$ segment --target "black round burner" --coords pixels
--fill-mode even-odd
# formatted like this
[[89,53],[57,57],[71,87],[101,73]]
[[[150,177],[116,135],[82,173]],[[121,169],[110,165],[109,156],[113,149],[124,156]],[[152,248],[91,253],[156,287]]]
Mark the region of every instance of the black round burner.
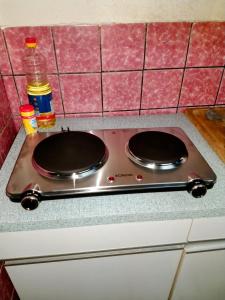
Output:
[[155,169],[171,169],[176,167],[185,161],[188,155],[188,153],[185,144],[177,137],[171,134],[165,132],[155,131],[147,131],[136,134],[130,138],[128,145],[128,155],[131,160],[138,164],[148,168]]
[[34,166],[41,175],[52,178],[53,177],[60,179],[62,179],[74,176],[77,178],[89,175],[94,172],[104,164],[107,159],[108,155],[107,149],[103,141],[98,137],[88,132],[74,131],[68,131],[52,135],[41,141],[34,149],[32,160]]

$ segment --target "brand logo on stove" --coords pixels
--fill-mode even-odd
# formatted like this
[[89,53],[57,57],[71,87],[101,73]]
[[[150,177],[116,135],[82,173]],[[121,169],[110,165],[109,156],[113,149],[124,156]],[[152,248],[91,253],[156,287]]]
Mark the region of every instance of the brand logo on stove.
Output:
[[126,177],[133,176],[133,174],[129,173],[119,173],[114,175],[116,176],[114,177]]

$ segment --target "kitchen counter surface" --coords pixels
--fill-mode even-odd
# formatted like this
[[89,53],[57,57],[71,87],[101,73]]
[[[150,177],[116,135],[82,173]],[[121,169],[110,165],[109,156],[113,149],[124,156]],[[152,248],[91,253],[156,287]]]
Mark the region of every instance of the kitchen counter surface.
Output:
[[133,128],[137,127],[141,128],[154,127],[177,126],[182,128],[193,142],[217,175],[217,182],[213,188],[202,198],[198,199],[194,198],[185,191],[148,193],[87,197],[83,197],[50,201],[43,201],[35,211],[25,211],[20,204],[11,202],[5,194],[5,189],[9,178],[23,142],[25,138],[25,134],[22,127],[19,132],[0,172],[0,231],[4,232],[69,227],[128,222],[133,222],[153,220],[164,220],[205,217],[225,216],[225,199],[224,195],[225,167],[222,161],[220,160],[194,126],[187,120],[183,114],[176,115],[159,115],[135,117],[96,118],[80,119],[58,119],[55,128],[48,131],[56,131],[60,130],[63,125],[65,129],[68,125],[71,130],[86,130],[120,128]]
[[[213,149],[225,164],[225,108],[221,107],[217,107],[209,110],[208,108],[193,108],[185,110],[185,114],[191,121]],[[217,120],[215,118],[224,118]]]

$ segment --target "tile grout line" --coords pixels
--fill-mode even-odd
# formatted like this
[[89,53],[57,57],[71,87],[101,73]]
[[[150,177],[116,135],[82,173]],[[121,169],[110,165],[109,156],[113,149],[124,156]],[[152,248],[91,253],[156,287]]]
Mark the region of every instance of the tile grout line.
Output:
[[[9,56],[8,44],[7,44],[4,30],[2,30],[2,34],[4,43],[5,45],[6,51],[10,66],[12,73],[13,76],[14,74],[12,64],[10,54]],[[10,74],[5,74],[8,75]],[[4,75],[3,73],[2,75]]]
[[51,36],[52,38],[53,48],[55,60],[57,72],[56,74],[57,76],[59,86],[59,90],[61,99],[61,103],[62,105],[64,118],[65,118],[65,114],[64,101],[62,93],[62,91],[60,77],[59,69],[58,64],[56,52],[56,48],[55,43],[53,31],[52,27],[50,27]]
[[[10,66],[12,72],[11,76],[13,77],[13,81],[15,85],[16,90],[19,102],[20,102],[21,105],[22,103],[22,101],[21,103],[19,93],[15,78],[16,76],[16,74],[14,72],[12,63],[11,58],[9,54],[9,50],[8,45],[6,41],[5,33],[6,32],[2,31],[3,39],[5,44],[6,50],[6,51],[8,58]],[[4,76],[10,76],[8,75],[1,75]]]
[[102,58],[102,32],[100,24],[98,27],[99,40],[100,54],[99,52],[100,56],[100,87],[101,97],[102,113],[102,118],[104,115],[103,116],[104,108],[104,104],[103,87],[103,75]]
[[[3,38],[5,44],[6,50],[6,51],[8,58],[10,66],[12,72],[11,76],[13,77],[13,81],[16,89],[17,95],[19,102],[20,106],[22,104],[19,93],[15,78],[16,74],[14,73],[13,66],[9,52],[8,45],[6,39],[5,33],[4,30],[2,30]],[[11,115],[13,116],[13,114],[11,111]]]
[[[153,111],[158,110],[171,109],[175,109],[178,107],[176,106],[171,106],[169,107],[165,107],[147,108],[143,108],[142,111]],[[139,110],[137,109],[127,109],[123,110],[105,110],[104,112],[108,113],[109,112],[134,112]],[[90,114],[94,114],[96,113],[101,114],[101,111],[94,112],[90,112],[88,111],[86,112],[71,112],[66,114],[69,115],[75,114],[79,115]],[[214,105],[210,105],[206,104],[204,105],[195,105],[181,106],[178,108],[185,108],[190,107],[188,108],[201,107],[210,107]],[[221,106],[224,106],[225,104],[221,104]]]
[[193,26],[193,23],[191,23],[189,34],[187,47],[185,59],[183,70],[183,72],[181,80],[181,84],[180,91],[179,91],[177,104],[176,113],[178,112],[181,96],[183,85],[185,73],[187,62],[187,61],[189,50],[191,39],[192,30]]
[[[162,107],[144,108],[140,110],[143,111],[148,111],[159,110],[172,109],[176,109],[177,107],[178,106],[171,106],[169,107]],[[76,115],[80,115],[91,114],[89,115],[98,114],[102,114],[102,111],[91,112],[87,111],[85,112],[70,112],[65,115],[72,115],[72,114]],[[178,107],[180,108],[185,108],[190,107],[188,108],[201,107],[212,107],[215,105],[211,104],[202,104],[200,105],[182,105]],[[124,110],[115,110],[109,111],[111,110],[105,110],[104,112],[108,113],[109,112],[130,112],[139,111],[139,109],[126,109]],[[219,104],[219,106],[225,106],[225,104]],[[20,115],[14,115],[18,117]],[[60,115],[59,113],[58,115]],[[3,128],[5,128],[4,126]]]
[[[151,68],[137,69],[117,70],[108,70],[97,71],[77,72],[52,72],[47,74],[50,75],[82,75],[108,73],[120,73],[133,72],[152,71],[156,71],[175,70],[182,70],[185,68],[183,67],[172,67],[168,68],[165,67],[161,68]],[[192,66],[190,67],[186,66],[185,69],[209,69],[224,68],[224,66]],[[25,76],[25,73],[11,74],[7,74],[3,73],[2,76]]]
[[214,103],[214,107],[216,105],[218,98],[218,97],[222,83],[223,79],[223,75],[225,74],[225,66],[222,71],[222,72],[220,80],[218,87],[218,88],[215,99]]
[[143,96],[143,92],[144,78],[145,63],[146,55],[147,38],[147,35],[148,31],[147,33],[148,28],[146,23],[145,26],[144,37],[144,41],[143,58],[143,66],[142,70],[141,87],[140,99],[139,112],[139,117],[141,114],[142,100]]
[[[87,111],[83,112],[70,112],[65,115],[83,115],[88,114],[92,115],[97,114],[102,114],[102,111],[90,112],[91,111]],[[171,109],[175,109],[178,107],[174,106],[169,106],[171,107],[160,107],[150,108],[146,108],[140,109],[143,111],[151,111],[160,110]],[[123,110],[105,110],[104,113],[124,112],[132,112],[139,111],[139,109],[125,109]],[[211,107],[214,105],[204,104],[206,105],[202,104],[204,105],[195,105],[181,106],[178,108],[185,108],[190,107],[188,108],[201,107]],[[220,104],[220,106],[225,106],[225,104]]]
[[[5,125],[1,128],[0,132],[0,136],[2,135],[7,128],[7,127],[9,128],[11,127],[9,127],[12,122],[14,116],[11,114],[7,120]],[[3,154],[5,155],[2,155],[1,156],[2,160],[3,158],[3,163],[6,158],[8,151],[6,154],[6,157],[4,152]],[[13,135],[10,135],[10,139],[12,136]],[[11,148],[12,144],[11,145],[9,149]],[[5,156],[5,158],[3,157]]]

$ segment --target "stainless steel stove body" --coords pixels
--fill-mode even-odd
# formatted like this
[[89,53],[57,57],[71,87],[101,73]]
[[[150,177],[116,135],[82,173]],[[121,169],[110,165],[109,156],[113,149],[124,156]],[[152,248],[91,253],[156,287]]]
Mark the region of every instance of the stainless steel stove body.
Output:
[[[34,149],[43,140],[58,133],[39,133],[27,136],[23,145],[8,183],[6,193],[12,201],[20,202],[24,208],[29,210],[36,208],[40,200],[46,200],[76,196],[108,194],[129,192],[143,192],[177,190],[186,190],[191,193],[194,197],[201,197],[206,193],[207,189],[212,188],[216,180],[216,176],[205,160],[183,130],[177,127],[162,127],[158,128],[128,129],[97,130],[87,132],[99,137],[104,143],[107,151],[104,157],[104,163],[96,168],[92,168],[83,176],[75,173],[70,176],[59,179],[52,178],[50,173],[48,178],[35,169],[32,160]],[[187,157],[182,158],[178,165],[163,165],[158,167],[152,163],[146,167],[142,162],[139,163],[132,159],[128,146],[129,141],[134,135],[147,131],[162,132],[171,134],[181,140],[187,148]],[[55,150],[54,147],[47,152],[45,157],[51,157]]]

